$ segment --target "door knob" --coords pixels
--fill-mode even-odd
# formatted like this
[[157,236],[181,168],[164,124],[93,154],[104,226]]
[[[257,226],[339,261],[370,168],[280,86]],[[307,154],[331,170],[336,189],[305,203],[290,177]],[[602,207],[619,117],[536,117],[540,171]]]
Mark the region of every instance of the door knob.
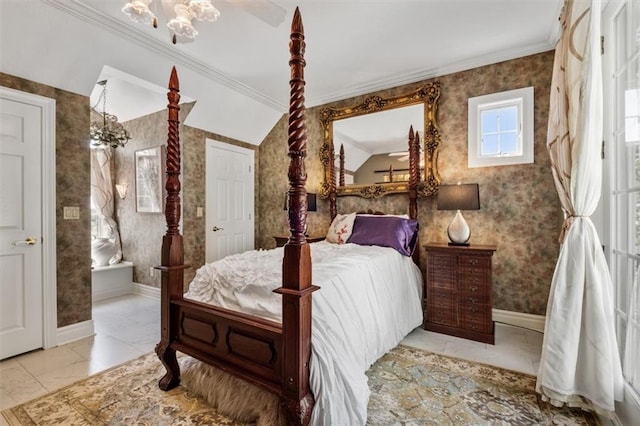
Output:
[[17,240],[12,242],[13,247],[14,246],[23,245],[31,246],[36,244],[37,240],[36,238],[32,237],[28,237],[24,240]]
[[224,228],[220,228],[216,226],[215,225],[212,229],[213,233],[214,232],[221,230],[224,230]]

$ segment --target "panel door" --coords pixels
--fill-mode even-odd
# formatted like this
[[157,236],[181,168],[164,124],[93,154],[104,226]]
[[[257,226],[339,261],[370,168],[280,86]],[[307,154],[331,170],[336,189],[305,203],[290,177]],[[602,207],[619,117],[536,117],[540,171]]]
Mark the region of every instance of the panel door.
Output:
[[211,140],[207,140],[206,161],[206,262],[211,262],[232,254],[254,249],[254,151]]
[[0,359],[26,352],[43,346],[43,298],[42,275],[42,216],[41,171],[42,107],[0,97]]

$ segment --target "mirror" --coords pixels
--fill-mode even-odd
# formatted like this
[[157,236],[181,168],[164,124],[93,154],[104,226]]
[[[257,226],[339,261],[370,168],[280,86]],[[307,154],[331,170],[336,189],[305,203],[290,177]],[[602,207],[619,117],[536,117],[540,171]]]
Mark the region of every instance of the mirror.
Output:
[[[363,103],[353,107],[339,108],[326,108],[321,111],[321,119],[324,130],[324,142],[321,148],[320,156],[324,169],[324,181],[321,188],[321,197],[327,198],[332,189],[332,183],[336,185],[336,196],[354,195],[369,198],[379,197],[386,194],[408,192],[408,135],[410,125],[420,135],[421,145],[420,174],[417,194],[424,196],[435,195],[440,180],[437,170],[437,156],[440,143],[440,137],[436,121],[437,102],[440,95],[440,82],[432,82],[411,93],[387,99],[376,96],[366,98]],[[344,175],[339,174],[340,164],[344,164]]]

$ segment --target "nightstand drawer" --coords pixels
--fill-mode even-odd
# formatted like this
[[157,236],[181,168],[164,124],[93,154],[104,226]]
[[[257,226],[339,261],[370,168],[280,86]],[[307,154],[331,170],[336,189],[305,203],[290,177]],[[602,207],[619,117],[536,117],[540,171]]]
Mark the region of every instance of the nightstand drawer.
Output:
[[459,292],[463,297],[468,296],[483,296],[483,297],[488,295],[490,290],[490,286],[488,284],[484,283],[475,282],[470,280],[471,281],[461,282],[458,287]]
[[478,306],[465,306],[461,307],[461,326],[464,328],[469,330],[482,332],[486,333],[491,331],[492,323],[491,308],[486,305],[482,305]]
[[455,277],[449,275],[449,276],[438,274],[429,274],[429,281],[431,285],[434,289],[441,290],[445,290],[450,291],[455,290],[456,286],[456,282]]
[[427,266],[429,270],[439,270],[447,272],[454,270],[455,264],[454,266],[455,258],[450,258],[452,256],[435,254],[429,257]]
[[428,303],[427,308],[427,319],[429,322],[441,324],[451,326],[457,326],[457,316],[456,309],[455,305],[440,305],[436,304]]
[[438,307],[447,306],[453,306],[457,304],[456,296],[454,293],[446,292],[432,291],[428,293],[428,304]]
[[460,295],[459,301],[462,306],[485,305],[489,304],[489,294],[468,294],[464,293]]

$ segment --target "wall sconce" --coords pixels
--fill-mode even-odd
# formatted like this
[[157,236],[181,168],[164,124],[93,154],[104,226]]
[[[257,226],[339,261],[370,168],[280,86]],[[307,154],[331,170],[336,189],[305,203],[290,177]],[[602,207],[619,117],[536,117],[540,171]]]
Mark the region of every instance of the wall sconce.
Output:
[[458,183],[457,185],[441,185],[438,187],[437,202],[437,210],[457,210],[457,212],[447,229],[447,233],[450,240],[449,245],[459,245],[468,246],[471,232],[467,223],[461,214],[461,210],[476,210],[480,209],[479,194],[479,189],[478,184],[462,184]]
[[120,183],[115,185],[117,192],[121,199],[125,199],[127,197],[126,196],[128,185],[127,183]]

